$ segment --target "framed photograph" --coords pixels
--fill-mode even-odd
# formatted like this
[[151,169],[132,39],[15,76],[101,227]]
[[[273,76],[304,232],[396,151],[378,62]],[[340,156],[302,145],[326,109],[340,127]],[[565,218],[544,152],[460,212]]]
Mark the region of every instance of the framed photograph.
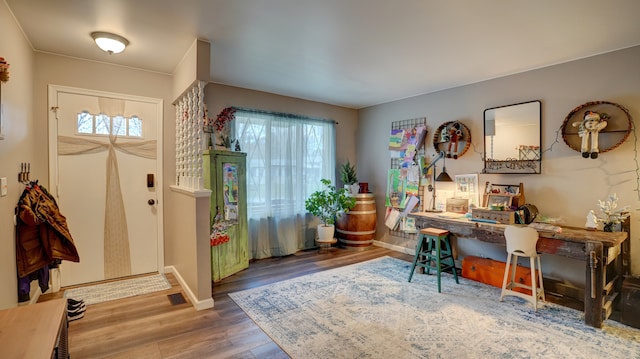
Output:
[[493,184],[489,185],[487,190],[488,194],[505,194],[513,196],[516,196],[520,194],[520,189],[519,185],[508,185],[496,184]]
[[512,197],[511,200],[510,205],[516,207],[522,206],[525,202],[524,187],[523,183],[515,184],[494,184],[486,181],[484,195],[482,200],[483,202],[483,207],[489,207],[489,196],[496,195],[502,196],[507,195]]
[[469,199],[467,198],[447,198],[446,201],[446,212],[459,213],[464,214],[468,212],[469,208]]
[[478,182],[478,174],[463,174],[461,175],[455,175],[455,181],[456,185],[455,194],[455,198],[464,198],[468,199],[468,204],[476,207],[480,207],[479,195]]
[[513,196],[506,194],[489,194],[487,197],[487,202],[486,207],[501,207],[505,208],[505,209],[510,207],[512,203]]

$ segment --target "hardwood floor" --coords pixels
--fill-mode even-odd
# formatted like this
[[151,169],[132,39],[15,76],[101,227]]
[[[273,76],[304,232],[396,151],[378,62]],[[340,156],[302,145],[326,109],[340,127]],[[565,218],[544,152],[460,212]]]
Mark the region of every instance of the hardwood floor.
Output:
[[[213,285],[214,308],[197,312],[190,303],[175,278],[170,274],[166,275],[173,287],[169,290],[87,306],[84,318],[71,322],[69,326],[69,350],[72,359],[93,358],[133,358],[137,359],[170,358],[289,358],[229,297],[228,293],[255,287],[312,273],[368,260],[386,255],[410,261],[412,256],[379,247],[362,251],[334,248],[322,254],[317,250],[305,251],[289,256],[252,261],[248,269],[225,279]],[[167,295],[181,292],[188,303],[172,305]],[[41,296],[39,302],[62,297],[63,291]]]

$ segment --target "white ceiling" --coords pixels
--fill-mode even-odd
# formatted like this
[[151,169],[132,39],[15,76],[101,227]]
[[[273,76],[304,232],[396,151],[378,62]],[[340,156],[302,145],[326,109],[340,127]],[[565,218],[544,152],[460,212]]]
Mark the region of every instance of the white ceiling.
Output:
[[[261,0],[5,0],[35,50],[171,74],[196,38],[210,41],[212,50],[211,82],[225,84],[354,108],[360,108],[569,61],[640,44],[640,1],[636,0]],[[130,45],[122,54],[108,55],[97,48],[89,35],[92,31],[110,31],[128,38]]]

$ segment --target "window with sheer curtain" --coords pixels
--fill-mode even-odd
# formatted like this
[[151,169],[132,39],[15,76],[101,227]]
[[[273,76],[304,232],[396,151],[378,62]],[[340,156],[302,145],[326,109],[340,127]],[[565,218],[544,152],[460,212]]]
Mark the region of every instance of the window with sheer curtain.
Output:
[[305,201],[311,193],[321,188],[320,178],[335,179],[335,133],[334,122],[287,114],[241,109],[236,109],[233,129],[234,135],[239,141],[242,151],[247,153],[247,190],[249,226],[249,240],[250,256],[255,259],[292,254],[299,250],[314,246],[317,219],[306,214]]

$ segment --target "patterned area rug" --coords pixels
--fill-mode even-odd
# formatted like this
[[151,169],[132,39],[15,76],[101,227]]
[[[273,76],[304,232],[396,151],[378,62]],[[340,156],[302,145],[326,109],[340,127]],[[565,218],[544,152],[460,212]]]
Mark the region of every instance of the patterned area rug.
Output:
[[163,274],[152,275],[117,281],[75,288],[66,290],[64,294],[64,298],[73,298],[77,300],[83,299],[86,305],[94,304],[117,299],[140,295],[163,290],[170,289],[171,285]]
[[530,304],[517,297],[506,297],[503,303],[499,301],[500,289],[462,278],[459,285],[446,273],[442,279],[442,293],[437,293],[437,281],[434,275],[415,274],[411,283],[407,282],[411,263],[389,257],[385,257],[230,294],[231,298],[292,358],[570,358],[640,358],[640,330],[607,320],[601,330],[585,325],[583,313],[546,302],[535,312]]

